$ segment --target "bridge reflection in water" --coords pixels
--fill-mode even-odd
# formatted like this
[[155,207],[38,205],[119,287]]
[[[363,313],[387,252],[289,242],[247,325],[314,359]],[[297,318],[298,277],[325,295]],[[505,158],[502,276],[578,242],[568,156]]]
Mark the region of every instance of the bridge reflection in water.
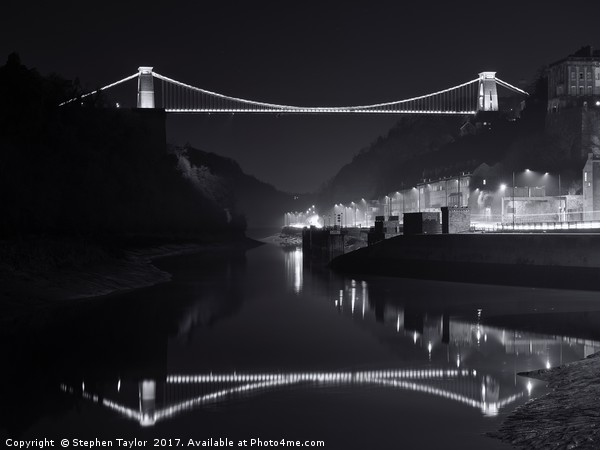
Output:
[[[517,371],[553,366],[585,357],[600,350],[600,341],[557,335],[551,335],[487,325],[483,320],[484,312],[481,308],[472,311],[473,321],[452,317],[444,311],[437,313],[429,307],[426,311],[417,309],[415,303],[395,301],[393,292],[388,293],[385,285],[373,285],[370,293],[368,281],[340,278],[325,270],[319,275],[313,267],[310,278],[305,272],[300,251],[285,252],[287,284],[295,295],[312,295],[311,291],[327,286],[327,303],[341,315],[367,329],[392,351],[400,353],[405,366],[373,370],[333,371],[288,371],[256,372],[245,368],[243,372],[203,373],[170,373],[126,380],[115,380],[96,386],[92,382],[66,383],[59,385],[62,391],[103,407],[142,426],[152,426],[190,411],[213,405],[221,405],[275,391],[349,387],[358,390],[371,387],[392,391],[409,391],[453,402],[460,406],[478,410],[485,416],[495,416],[504,408],[530,396],[535,383],[516,376]],[[319,281],[318,276],[327,278]]]
[[63,383],[61,390],[98,404],[114,411],[126,418],[136,421],[142,426],[151,426],[160,421],[168,419],[195,408],[250,395],[255,395],[277,389],[302,386],[306,387],[339,386],[374,386],[389,389],[407,390],[445,398],[480,410],[487,415],[496,415],[500,409],[527,394],[526,390],[518,391],[500,399],[498,385],[492,377],[479,375],[475,370],[461,369],[434,369],[408,370],[393,369],[389,370],[339,372],[255,373],[239,373],[183,375],[168,375],[160,387],[164,392],[160,404],[157,400],[158,383],[154,380],[145,380],[138,383],[138,406],[128,405],[87,390],[83,382],[80,391]]

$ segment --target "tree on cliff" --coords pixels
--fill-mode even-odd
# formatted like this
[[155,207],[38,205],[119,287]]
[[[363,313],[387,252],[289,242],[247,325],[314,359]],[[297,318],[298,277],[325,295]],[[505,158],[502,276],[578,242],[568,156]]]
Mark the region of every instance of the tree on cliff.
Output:
[[64,107],[58,107],[60,102],[78,95],[78,85],[54,75],[45,77],[21,64],[18,55],[12,54],[0,71],[0,235],[4,237],[34,233],[52,233],[86,235],[127,235],[131,234],[168,235],[241,232],[244,227],[243,219],[226,211],[218,202],[204,195],[182,176],[177,156],[169,152],[150,121],[137,112],[95,107],[99,99],[93,99],[89,102],[74,102]]

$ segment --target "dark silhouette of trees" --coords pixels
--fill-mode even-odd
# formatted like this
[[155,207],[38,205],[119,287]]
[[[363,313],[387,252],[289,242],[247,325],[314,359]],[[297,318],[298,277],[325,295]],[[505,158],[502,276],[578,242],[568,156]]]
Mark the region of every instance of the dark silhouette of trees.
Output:
[[45,77],[23,65],[17,54],[11,54],[4,66],[0,67],[0,237],[7,237],[34,234],[55,234],[103,237],[136,235],[200,237],[243,233],[245,223],[243,218],[207,196],[188,179],[182,177],[178,157],[167,149],[155,112],[131,111],[98,107],[104,103],[101,95],[91,96],[62,107],[57,106],[64,100],[81,95],[78,83],[69,82],[55,75]]

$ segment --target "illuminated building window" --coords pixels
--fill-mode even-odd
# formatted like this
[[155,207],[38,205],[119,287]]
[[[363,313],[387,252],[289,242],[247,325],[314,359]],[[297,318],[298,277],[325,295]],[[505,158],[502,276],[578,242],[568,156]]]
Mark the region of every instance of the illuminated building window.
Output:
[[587,182],[588,180],[588,172],[584,172],[584,181]]
[[483,184],[485,187],[486,183],[486,179],[483,179]]

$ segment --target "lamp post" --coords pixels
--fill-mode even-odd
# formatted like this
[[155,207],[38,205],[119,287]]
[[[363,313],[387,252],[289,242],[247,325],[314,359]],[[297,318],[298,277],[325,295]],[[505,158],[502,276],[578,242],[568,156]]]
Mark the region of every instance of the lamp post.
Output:
[[[563,210],[561,215],[560,213],[560,220],[561,222],[566,221],[568,221],[567,214],[567,200],[565,197],[564,202],[564,206],[562,206]],[[559,197],[562,197],[561,179],[561,175],[562,174],[558,173],[558,193]],[[558,200],[562,203],[562,199]]]
[[512,219],[512,225],[513,232],[515,229],[515,214],[516,210],[515,199],[515,173],[513,170],[512,175],[512,206],[513,210]]
[[401,182],[401,190],[400,194],[402,197],[402,213],[404,216],[405,210],[405,203],[404,197],[405,195],[404,182]]
[[445,206],[448,207],[448,181],[446,178],[445,183],[445,193],[446,199]]
[[[565,221],[566,217],[566,199],[564,199],[564,206],[563,203],[562,195],[561,182],[561,176],[559,172],[558,175],[558,195],[557,195],[559,203],[559,222],[561,222]],[[551,173],[547,172],[543,175],[546,176],[551,175],[549,174]]]
[[365,199],[363,197],[360,202],[364,204],[364,208],[363,221],[364,226],[368,227],[368,205]]
[[559,196],[563,195],[562,194],[561,185],[561,176],[559,172],[558,177],[558,184]]

